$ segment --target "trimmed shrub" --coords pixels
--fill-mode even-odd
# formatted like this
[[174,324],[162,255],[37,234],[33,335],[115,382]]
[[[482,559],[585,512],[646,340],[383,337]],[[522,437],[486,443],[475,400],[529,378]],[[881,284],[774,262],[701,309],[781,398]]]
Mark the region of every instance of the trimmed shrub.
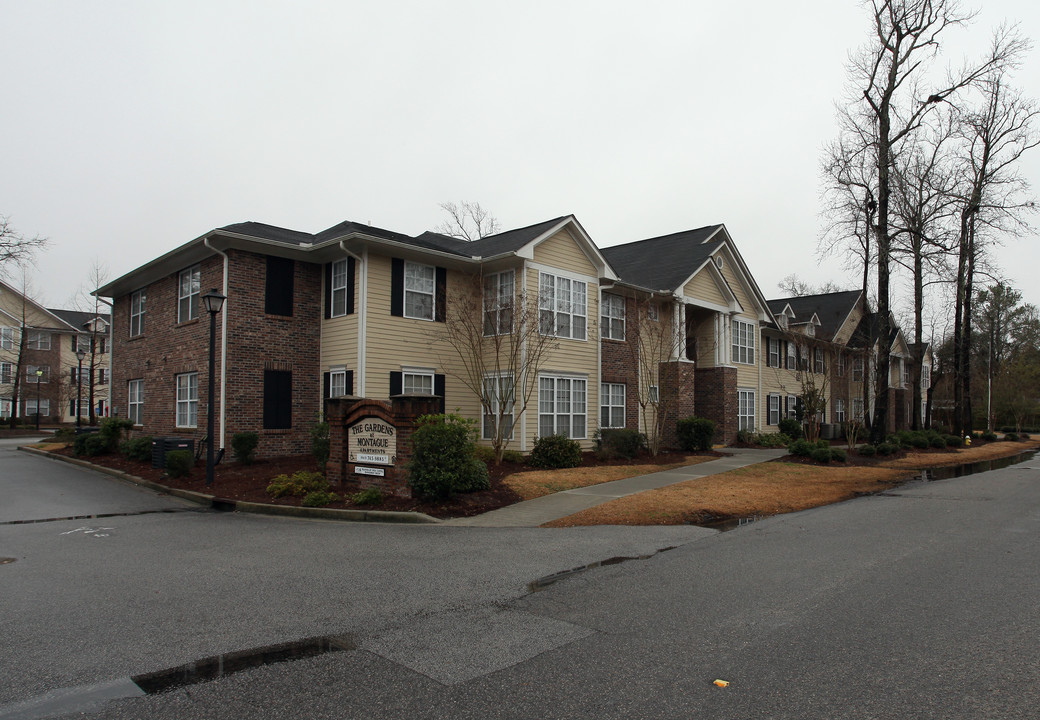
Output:
[[133,422],[126,418],[120,418],[110,417],[102,420],[97,435],[105,440],[106,448],[106,452],[114,452],[118,449],[120,442],[125,439],[125,434],[129,432],[133,427]]
[[811,451],[810,456],[815,462],[824,463],[829,463],[832,456],[831,452],[829,448],[824,448],[816,447]]
[[368,487],[361,491],[352,495],[351,499],[354,504],[361,505],[380,505],[383,501],[383,493],[376,487]]
[[645,436],[633,429],[623,428],[614,428],[612,429],[602,429],[598,431],[597,448],[611,457],[635,458],[645,448]]
[[1019,435],[1014,432],[1005,433],[1004,438],[1005,441],[1016,442],[1019,440]]
[[54,433],[54,442],[73,442],[76,436],[74,428],[66,427],[58,428]]
[[814,450],[818,449],[816,445],[805,440],[796,440],[788,446],[788,452],[795,456],[804,457],[809,457]]
[[959,447],[963,445],[963,440],[959,436],[953,435],[949,435],[945,437],[945,440],[947,447]]
[[529,458],[530,464],[536,467],[549,468],[566,468],[579,466],[581,462],[581,452],[579,443],[559,434],[537,438]]
[[329,423],[325,422],[319,422],[312,427],[310,432],[312,444],[311,451],[320,468],[324,468],[330,455]]
[[152,436],[140,436],[121,442],[119,448],[119,452],[128,459],[143,462],[147,462],[151,460],[152,456]]
[[924,449],[929,447],[929,439],[922,434],[915,434],[911,439],[911,443],[912,447],[919,449]]
[[883,456],[889,456],[893,454],[898,451],[898,446],[891,443],[886,442],[878,445],[876,449],[878,455]]
[[409,473],[408,484],[419,497],[431,499],[447,498],[461,492],[470,492],[490,488],[490,482],[487,466],[475,457],[475,421],[453,414],[419,416],[416,429],[412,436],[413,456],[408,466]]
[[793,418],[783,418],[779,420],[778,426],[779,432],[789,437],[793,440],[797,440],[803,437],[803,432],[802,424],[797,420]]
[[759,434],[754,440],[756,444],[762,447],[769,448],[777,448],[786,447],[791,444],[793,439],[782,433]]
[[858,447],[857,450],[857,454],[863,457],[871,457],[875,455],[877,451],[873,445],[866,444]]
[[993,442],[999,439],[995,432],[987,432],[989,431],[981,433],[981,439],[988,442]]
[[86,434],[77,435],[73,443],[73,452],[76,457],[89,457],[102,455],[109,453],[109,441],[98,433],[84,433]]
[[335,493],[324,491],[314,491],[305,495],[301,503],[304,507],[324,507],[339,499]]
[[936,435],[930,439],[929,443],[932,448],[942,449],[946,447],[946,441],[945,437],[940,435]]
[[681,419],[677,422],[677,438],[680,449],[687,451],[706,451],[711,450],[715,432],[715,423],[709,419],[692,416],[687,418]]
[[755,436],[753,430],[745,429],[740,429],[736,435],[736,443],[747,445],[754,444]]
[[175,450],[165,453],[166,472],[169,476],[177,478],[187,476],[194,464],[195,459],[193,453],[188,450]]
[[844,449],[835,447],[830,449],[831,459],[837,462],[847,462],[847,455]]
[[259,442],[259,434],[256,432],[240,432],[232,435],[231,443],[233,454],[237,462],[244,465],[250,465],[253,461],[253,455]]
[[275,477],[265,491],[274,498],[286,496],[304,496],[317,492],[328,492],[330,485],[322,473],[303,471],[294,472],[291,476],[284,474]]
[[[481,445],[474,446],[474,453],[475,457],[489,466],[493,464],[495,460],[495,452],[493,447]],[[515,450],[505,449],[503,452],[502,462],[506,463],[521,464],[525,462],[525,456],[521,453]]]

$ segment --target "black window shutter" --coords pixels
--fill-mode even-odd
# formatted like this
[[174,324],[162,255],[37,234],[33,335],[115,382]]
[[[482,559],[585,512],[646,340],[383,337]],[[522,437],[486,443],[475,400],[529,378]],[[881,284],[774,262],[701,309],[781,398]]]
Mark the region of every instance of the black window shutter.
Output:
[[266,256],[265,306],[265,313],[275,315],[292,317],[293,313],[294,279],[294,260],[271,256]]
[[347,262],[347,314],[353,314],[355,311],[354,299],[355,287],[356,260],[352,257],[348,257]]
[[353,375],[353,371],[349,370],[346,373],[346,380],[345,384],[346,390],[347,395],[352,396],[354,395]]
[[436,267],[436,274],[435,301],[435,320],[439,322],[446,322],[446,269],[442,267]]
[[326,371],[323,375],[323,393],[322,397],[327,398],[331,397],[331,373]]
[[390,385],[389,396],[401,395],[403,391],[403,374],[399,371],[390,371]]
[[325,286],[324,301],[324,319],[331,319],[332,293],[332,263],[327,263],[324,267],[324,282]]
[[403,316],[404,302],[404,260],[397,258],[392,258],[391,289],[391,316]]
[[435,374],[434,379],[434,395],[440,398],[440,412],[442,415],[445,411],[445,375],[441,374]]

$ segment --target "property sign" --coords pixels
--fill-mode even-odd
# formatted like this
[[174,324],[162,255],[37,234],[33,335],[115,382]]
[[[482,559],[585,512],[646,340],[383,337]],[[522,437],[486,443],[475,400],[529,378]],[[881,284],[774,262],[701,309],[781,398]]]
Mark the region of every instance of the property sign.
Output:
[[382,468],[375,468],[360,466],[355,466],[354,473],[357,474],[381,477],[385,476],[385,470]]
[[367,417],[359,420],[348,429],[348,461],[354,463],[394,465],[396,458],[396,449],[397,435],[395,427],[376,417]]

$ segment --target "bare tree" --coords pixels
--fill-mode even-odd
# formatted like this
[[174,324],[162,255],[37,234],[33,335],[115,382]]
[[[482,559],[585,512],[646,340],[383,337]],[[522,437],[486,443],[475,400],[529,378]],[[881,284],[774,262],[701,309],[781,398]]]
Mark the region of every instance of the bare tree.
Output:
[[48,241],[40,236],[26,237],[10,225],[8,217],[0,215],[0,274],[4,274],[4,269],[9,263],[19,265],[30,262],[37,251],[45,247]]
[[448,301],[444,326],[431,340],[446,340],[452,355],[441,363],[481,401],[483,436],[490,441],[495,451],[495,462],[500,464],[517,425],[522,423],[533,394],[538,387],[538,374],[549,354],[560,345],[554,334],[542,332],[538,299],[529,296],[525,288],[517,287],[515,271],[486,274],[480,271],[452,291]]
[[778,284],[779,291],[784,295],[790,297],[796,297],[810,295],[825,294],[843,291],[845,289],[832,281],[827,281],[818,285],[814,285],[806,281],[801,280],[796,274],[792,273],[784,277]]
[[[811,443],[820,438],[820,418],[826,410],[827,398],[830,392],[829,379],[825,364],[832,356],[833,348],[832,344],[801,331],[790,329],[783,332],[784,339],[796,349],[795,368],[779,368],[775,370],[780,388],[791,395],[796,394],[801,407],[805,436]],[[794,372],[796,386],[794,393],[785,384],[785,373]]]
[[501,228],[499,221],[491,212],[484,209],[479,202],[462,201],[458,203],[450,202],[444,202],[439,205],[449,216],[447,220],[434,229],[438,233],[463,240],[472,241],[500,232]]

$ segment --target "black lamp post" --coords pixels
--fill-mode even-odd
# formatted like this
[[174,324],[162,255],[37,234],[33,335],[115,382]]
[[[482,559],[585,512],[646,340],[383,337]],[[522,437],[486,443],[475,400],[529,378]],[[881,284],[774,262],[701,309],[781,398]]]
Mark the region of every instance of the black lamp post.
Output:
[[227,297],[212,288],[207,294],[203,295],[201,299],[210,315],[209,375],[208,396],[208,422],[206,484],[212,486],[214,479],[215,460],[214,441],[215,393],[215,356],[216,316],[221,310]]
[[81,398],[82,376],[82,363],[86,353],[84,349],[79,346],[76,351],[76,355],[78,360],[77,381],[76,426],[78,430],[81,426]]
[[37,368],[35,372],[37,379],[37,389],[36,419],[36,431],[40,431],[40,386],[43,374],[44,374],[42,369]]

